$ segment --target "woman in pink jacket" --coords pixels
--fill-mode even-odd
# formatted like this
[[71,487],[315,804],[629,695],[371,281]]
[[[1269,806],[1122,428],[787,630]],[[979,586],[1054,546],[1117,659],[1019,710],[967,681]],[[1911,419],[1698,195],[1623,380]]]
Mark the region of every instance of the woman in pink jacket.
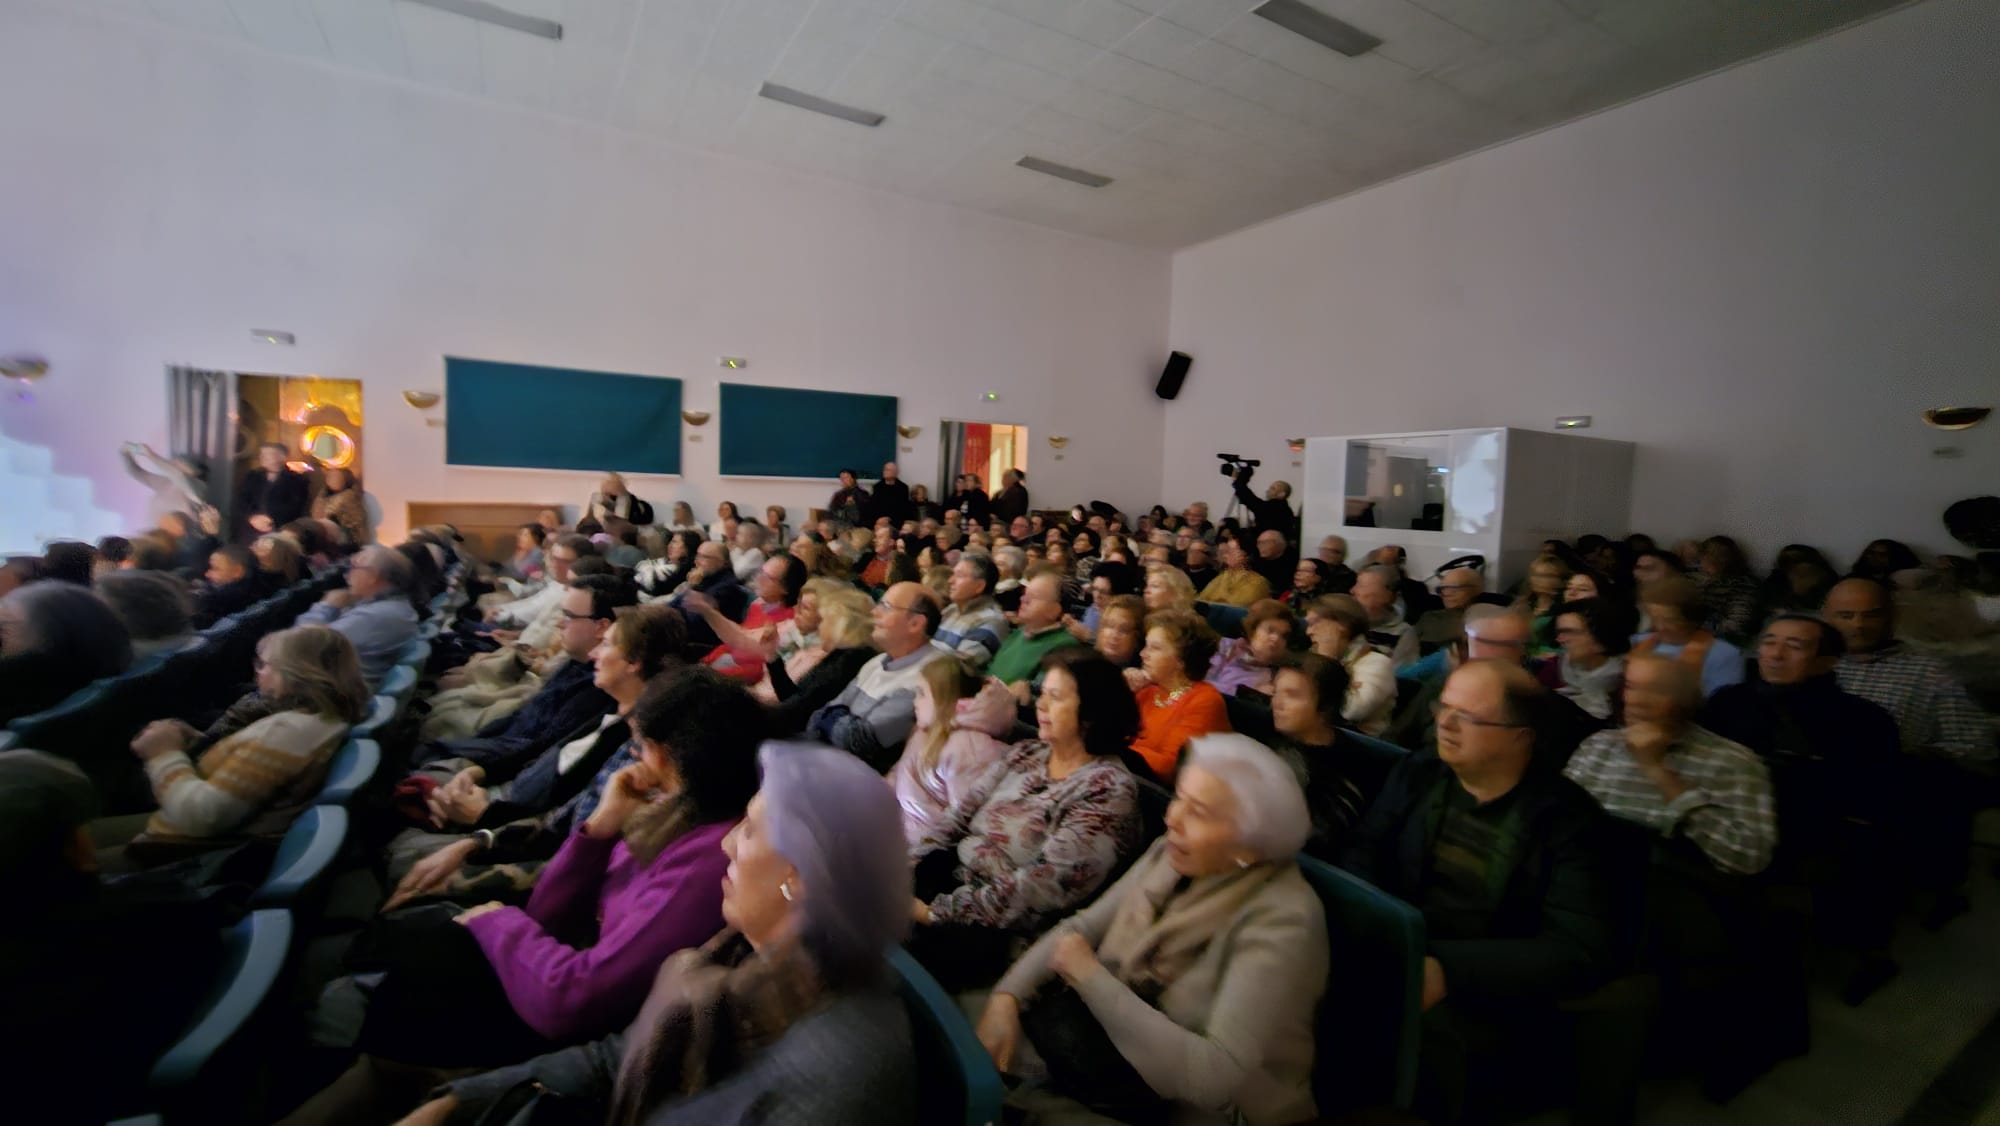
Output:
[[906,838],[914,845],[962,797],[968,787],[1008,751],[1007,737],[1016,722],[1015,702],[1007,689],[998,679],[985,678],[958,658],[929,662],[915,699],[916,723],[900,759],[888,775],[901,805]]

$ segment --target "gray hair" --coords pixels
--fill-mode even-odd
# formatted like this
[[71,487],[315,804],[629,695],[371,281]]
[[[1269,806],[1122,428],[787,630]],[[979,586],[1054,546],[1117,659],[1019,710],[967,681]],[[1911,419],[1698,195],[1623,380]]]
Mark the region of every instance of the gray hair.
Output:
[[134,570],[117,570],[98,577],[93,586],[126,626],[132,640],[139,642],[183,637],[191,632],[192,600],[187,584],[176,576],[165,572]]
[[1003,574],[1011,575],[1018,578],[1026,568],[1027,557],[1024,549],[1010,545],[993,549],[992,558]]
[[[405,595],[411,593],[415,580],[414,565],[404,556],[395,550],[377,545],[365,548],[356,555],[356,560],[375,571],[378,578],[393,591]],[[440,552],[434,545],[427,545]]]
[[1364,567],[1360,573],[1374,575],[1392,590],[1396,589],[1404,576],[1403,569],[1393,564],[1377,563]]
[[825,980],[837,987],[866,981],[882,974],[885,950],[905,937],[909,928],[912,879],[899,804],[878,773],[852,754],[814,744],[768,742],[759,750],[765,825],[773,847],[798,870],[804,888],[796,906],[801,940]]
[[1700,712],[1707,700],[1699,674],[1695,668],[1679,660],[1654,653],[1633,653],[1626,656],[1625,667],[1628,671],[1638,665],[1651,665],[1661,670],[1678,707],[1684,716],[1691,718]]
[[1264,861],[1289,859],[1306,843],[1312,828],[1305,797],[1296,773],[1272,750],[1246,735],[1219,732],[1190,739],[1183,766],[1193,764],[1222,780],[1236,798],[1236,827],[1242,843]]

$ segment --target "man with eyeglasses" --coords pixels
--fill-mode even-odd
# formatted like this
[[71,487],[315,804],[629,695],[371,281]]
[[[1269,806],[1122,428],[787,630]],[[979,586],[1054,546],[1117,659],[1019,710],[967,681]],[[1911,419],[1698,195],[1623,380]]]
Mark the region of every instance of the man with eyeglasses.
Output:
[[[1421,680],[1421,687],[1401,710],[1384,737],[1413,750],[1435,750],[1438,729],[1433,719],[1452,670],[1467,661],[1500,660],[1529,670],[1528,653],[1533,631],[1531,619],[1507,608],[1475,603],[1463,612],[1462,636],[1422,661],[1397,671],[1400,678]],[[1583,740],[1603,725],[1567,697],[1551,696],[1543,701],[1535,738],[1538,755],[1546,768],[1558,771]]]
[[1516,661],[1474,659],[1450,674],[1436,713],[1437,754],[1415,753],[1399,764],[1350,837],[1340,865],[1419,910],[1426,923],[1419,1117],[1435,1122],[1458,1122],[1468,1106],[1486,1105],[1493,1076],[1515,1077],[1515,1070],[1490,1066],[1509,1051],[1547,1061],[1547,1043],[1560,1025],[1555,1003],[1595,987],[1614,972],[1614,932],[1608,820],[1586,792],[1554,771],[1535,767],[1535,730],[1549,696]]
[[921,584],[906,582],[890,586],[875,609],[871,642],[878,651],[839,696],[813,714],[805,730],[812,737],[855,754],[881,773],[894,766],[915,723],[915,697],[922,680],[923,668],[933,660],[952,658],[952,652],[932,642],[943,613],[937,597]]
[[700,594],[723,616],[733,622],[742,622],[749,608],[751,594],[734,573],[728,549],[720,541],[703,541],[697,550],[694,567],[686,581],[667,601],[668,605],[681,612],[686,620],[689,644],[709,651],[722,644],[721,638],[700,613],[684,603],[689,594]]
[[1441,605],[1425,613],[1413,623],[1421,651],[1428,653],[1456,638],[1463,628],[1468,608],[1476,604],[1506,605],[1506,600],[1486,595],[1482,570],[1483,562],[1476,555],[1453,560],[1440,569],[1437,580],[1437,595]]
[[370,546],[355,555],[348,569],[346,590],[331,591],[298,618],[296,625],[323,624],[348,637],[355,647],[363,679],[373,691],[395,665],[404,647],[417,635],[418,619],[409,595],[414,579],[413,567],[405,557],[390,548]]

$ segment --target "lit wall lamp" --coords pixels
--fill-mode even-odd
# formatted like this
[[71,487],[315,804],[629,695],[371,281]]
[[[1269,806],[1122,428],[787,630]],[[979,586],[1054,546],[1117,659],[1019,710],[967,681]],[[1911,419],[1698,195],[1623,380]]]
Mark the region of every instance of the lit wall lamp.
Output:
[[1306,443],[1306,439],[1302,437],[1295,437],[1284,440],[1289,450],[1294,453],[1299,453],[1304,450]]
[[[437,392],[410,390],[404,390],[401,394],[406,404],[421,412],[433,408],[441,401],[441,397]],[[441,427],[444,423],[444,419],[433,417],[425,417],[425,424],[430,427]]]
[[922,426],[903,425],[899,424],[896,429],[900,437],[907,440],[916,438],[921,432]]
[[709,422],[712,416],[712,412],[695,410],[682,410],[681,415],[683,421],[692,426],[700,427]]
[[1978,425],[1991,414],[1992,407],[1947,407],[1927,409],[1922,412],[1923,421],[1932,427],[1945,430],[1966,430]]
[[1063,460],[1063,455],[1060,451],[1064,450],[1070,442],[1070,437],[1061,435],[1049,435],[1047,439],[1048,445],[1057,452],[1054,456],[1054,460]]

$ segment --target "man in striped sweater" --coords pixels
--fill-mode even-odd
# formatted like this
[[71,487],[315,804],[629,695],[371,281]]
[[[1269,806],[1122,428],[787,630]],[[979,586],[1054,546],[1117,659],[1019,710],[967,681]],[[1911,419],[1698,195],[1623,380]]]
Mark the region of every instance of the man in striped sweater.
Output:
[[835,700],[813,714],[806,728],[811,737],[852,752],[882,773],[895,764],[915,722],[915,699],[924,665],[953,654],[933,641],[943,611],[934,595],[920,584],[907,582],[890,586],[875,609],[871,641],[880,653],[869,661]]
[[949,590],[952,602],[944,611],[935,638],[940,645],[954,651],[975,669],[984,668],[998,651],[1012,629],[992,593],[998,579],[998,571],[992,557],[968,551],[953,567]]

